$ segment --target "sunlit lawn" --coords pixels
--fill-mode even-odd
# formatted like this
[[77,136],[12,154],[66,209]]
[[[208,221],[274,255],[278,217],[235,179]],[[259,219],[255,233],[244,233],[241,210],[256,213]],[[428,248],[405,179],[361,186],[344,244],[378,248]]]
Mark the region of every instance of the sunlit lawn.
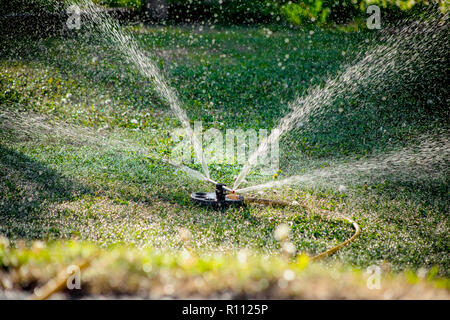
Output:
[[[105,250],[89,270],[87,294],[147,294],[150,287],[161,286],[153,296],[177,296],[270,297],[357,297],[340,293],[337,278],[345,279],[363,297],[383,297],[365,288],[365,267],[382,264],[385,271],[404,272],[383,289],[399,287],[394,293],[404,297],[416,284],[435,294],[432,286],[448,286],[448,280],[432,280],[448,276],[449,262],[448,179],[435,183],[400,184],[390,183],[349,186],[348,192],[342,194],[331,188],[288,188],[275,192],[269,189],[263,196],[299,201],[300,207],[276,208],[252,205],[219,212],[199,207],[190,201],[190,192],[212,189],[209,185],[194,180],[161,161],[147,158],[148,153],[163,154],[170,145],[169,132],[179,125],[153,90],[152,84],[95,36],[87,37],[81,35],[67,38],[19,39],[2,43],[0,66],[0,233],[19,249],[8,249],[4,243],[0,248],[1,278],[6,279],[0,287],[29,290],[51,277],[61,264],[70,263],[99,250]],[[201,119],[205,127],[272,129],[281,115],[288,111],[286,103],[352,61],[367,40],[375,41],[370,33],[314,30],[284,30],[279,27],[190,27],[129,27],[144,50],[157,55],[159,64],[177,90],[192,121]],[[333,122],[340,133],[332,138],[314,133],[306,136],[300,150],[316,161],[349,154],[360,155],[382,147],[391,138],[401,139],[436,127],[441,118],[423,122],[419,130],[408,122],[408,129],[396,130],[397,124],[413,117],[406,112],[400,119],[383,118],[391,136],[368,135],[364,146],[350,144],[343,127],[352,128],[352,118]],[[335,270],[312,264],[305,256],[285,257],[273,233],[282,222],[291,226],[290,240],[298,253],[317,254],[350,237],[354,233],[350,224],[324,217],[324,213],[342,213],[356,220],[364,230],[360,239],[325,260],[327,266],[343,265]],[[213,178],[230,184],[241,168],[237,165],[211,164]],[[330,291],[322,296],[300,288],[302,282],[314,287],[316,278],[336,280],[319,282]],[[112,289],[107,287],[108,273],[102,268],[108,268],[121,279]],[[46,273],[39,268],[47,263],[54,266]],[[22,240],[29,244],[36,240],[44,240],[25,249]],[[371,132],[370,122],[359,133]],[[231,279],[221,285],[212,285],[224,278]],[[89,242],[55,242],[62,239]]]

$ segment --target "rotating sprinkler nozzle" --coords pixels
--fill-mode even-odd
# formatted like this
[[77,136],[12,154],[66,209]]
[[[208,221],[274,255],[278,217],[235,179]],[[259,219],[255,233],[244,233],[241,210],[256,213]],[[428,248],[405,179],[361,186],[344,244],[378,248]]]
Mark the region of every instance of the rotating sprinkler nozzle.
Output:
[[[233,190],[225,186],[225,184],[217,183],[210,179],[206,180],[212,183],[216,186],[215,192],[196,192],[191,194],[191,199],[197,203],[206,206],[210,206],[216,209],[227,207],[230,205],[241,205],[244,201],[244,196],[236,195]],[[227,194],[227,191],[232,192],[232,194]]]

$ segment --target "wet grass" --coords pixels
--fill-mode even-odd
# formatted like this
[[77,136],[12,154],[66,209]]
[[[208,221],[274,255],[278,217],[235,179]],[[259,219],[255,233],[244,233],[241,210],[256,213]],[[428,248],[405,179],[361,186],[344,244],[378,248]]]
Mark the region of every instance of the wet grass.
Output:
[[[262,259],[271,259],[282,253],[281,244],[274,237],[274,230],[283,223],[291,227],[289,239],[298,253],[317,254],[352,235],[353,230],[348,223],[326,218],[324,214],[342,213],[354,218],[362,227],[363,233],[357,241],[326,260],[329,265],[339,263],[363,269],[374,264],[396,271],[412,270],[413,274],[430,274],[448,277],[449,261],[448,179],[444,175],[441,181],[404,184],[388,182],[351,186],[345,194],[332,189],[290,188],[280,191],[266,191],[265,197],[298,201],[301,205],[294,209],[265,207],[254,205],[218,212],[196,206],[190,200],[189,193],[212,187],[193,180],[160,161],[147,158],[148,150],[164,153],[170,146],[169,132],[178,125],[153,90],[152,84],[95,36],[78,35],[70,38],[20,39],[2,39],[0,66],[0,232],[16,246],[20,241],[74,239],[91,241],[99,246],[112,249],[119,245],[146,248],[160,253],[157,259],[178,259],[188,249],[208,257],[207,267],[217,276],[226,277],[228,271],[214,267],[223,259],[224,252],[233,254],[244,249]],[[273,128],[278,118],[287,111],[287,103],[297,94],[304,94],[310,86],[319,84],[353,59],[366,41],[376,41],[371,33],[328,30],[283,30],[267,27],[200,28],[196,27],[129,27],[142,47],[157,54],[159,63],[178,92],[192,121],[202,120],[205,128]],[[445,115],[440,108],[423,107],[426,112],[413,116],[430,97],[406,99],[402,95],[400,101],[393,98],[383,103],[410,110],[397,117],[390,117],[392,109],[385,111],[382,124],[389,134],[380,137],[371,114],[356,123],[353,117],[339,116],[303,137],[298,150],[319,161],[325,156],[361,155],[395,141],[400,141],[443,126]],[[235,279],[246,278],[251,284],[256,274],[276,284],[280,273],[297,260],[287,258],[270,264],[270,272],[260,272],[259,263],[249,265],[244,273],[235,272]],[[239,165],[211,164],[213,177],[229,183],[239,171]],[[8,270],[34,265],[33,259],[12,266],[4,260],[22,254],[20,250],[2,249],[3,266]],[[234,296],[253,290],[246,287],[239,289],[237,280],[228,289],[215,288],[212,292],[232,290]],[[288,290],[271,296],[310,296]],[[365,144],[358,143],[359,139],[348,139],[349,131],[354,136],[366,136]],[[36,276],[32,283],[45,281],[51,274]],[[434,102],[440,103],[441,93],[434,91]],[[60,244],[81,250],[79,244]],[[48,255],[59,247],[42,250]],[[163,269],[176,272],[178,267],[171,270],[168,263]],[[62,261],[73,259],[61,253]],[[137,264],[134,268],[141,270],[143,265]],[[93,290],[87,293],[106,293]]]

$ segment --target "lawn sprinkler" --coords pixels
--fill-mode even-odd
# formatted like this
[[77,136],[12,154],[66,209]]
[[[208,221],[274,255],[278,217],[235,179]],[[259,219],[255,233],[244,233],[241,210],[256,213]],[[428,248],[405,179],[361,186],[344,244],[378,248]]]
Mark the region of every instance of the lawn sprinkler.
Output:
[[[191,199],[199,205],[212,207],[217,210],[229,207],[230,205],[239,206],[245,203],[254,203],[272,206],[293,207],[299,205],[293,202],[291,203],[286,201],[280,200],[264,199],[260,198],[246,197],[237,194],[236,191],[229,188],[224,184],[215,182],[209,178],[205,180],[213,184],[214,184],[216,188],[215,192],[195,192],[191,194]],[[360,234],[361,230],[358,224],[348,217],[343,217],[341,218],[352,224],[355,232],[350,238],[326,251],[310,258],[313,261],[322,259],[334,253],[343,247],[354,241]]]
[[224,184],[216,182],[210,179],[206,180],[215,185],[216,189],[215,192],[195,192],[191,194],[191,199],[195,202],[203,206],[208,206],[218,209],[227,207],[231,205],[237,206],[238,205],[242,205],[244,201],[244,197],[236,194],[234,191],[229,188]]

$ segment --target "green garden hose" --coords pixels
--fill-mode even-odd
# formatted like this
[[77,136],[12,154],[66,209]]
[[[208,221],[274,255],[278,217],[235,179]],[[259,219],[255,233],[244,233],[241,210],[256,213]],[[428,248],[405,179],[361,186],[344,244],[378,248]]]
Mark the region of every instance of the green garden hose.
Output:
[[[361,229],[359,225],[353,220],[347,217],[341,216],[341,218],[352,224],[353,228],[354,228],[355,232],[350,238],[343,242],[335,246],[328,250],[310,258],[311,261],[316,261],[324,258],[331,255],[336,252],[340,249],[354,241],[361,233]],[[255,203],[267,205],[278,206],[293,206],[293,204],[286,201],[276,200],[248,197],[244,197],[244,202],[249,203]],[[227,196],[232,196],[231,194]]]

